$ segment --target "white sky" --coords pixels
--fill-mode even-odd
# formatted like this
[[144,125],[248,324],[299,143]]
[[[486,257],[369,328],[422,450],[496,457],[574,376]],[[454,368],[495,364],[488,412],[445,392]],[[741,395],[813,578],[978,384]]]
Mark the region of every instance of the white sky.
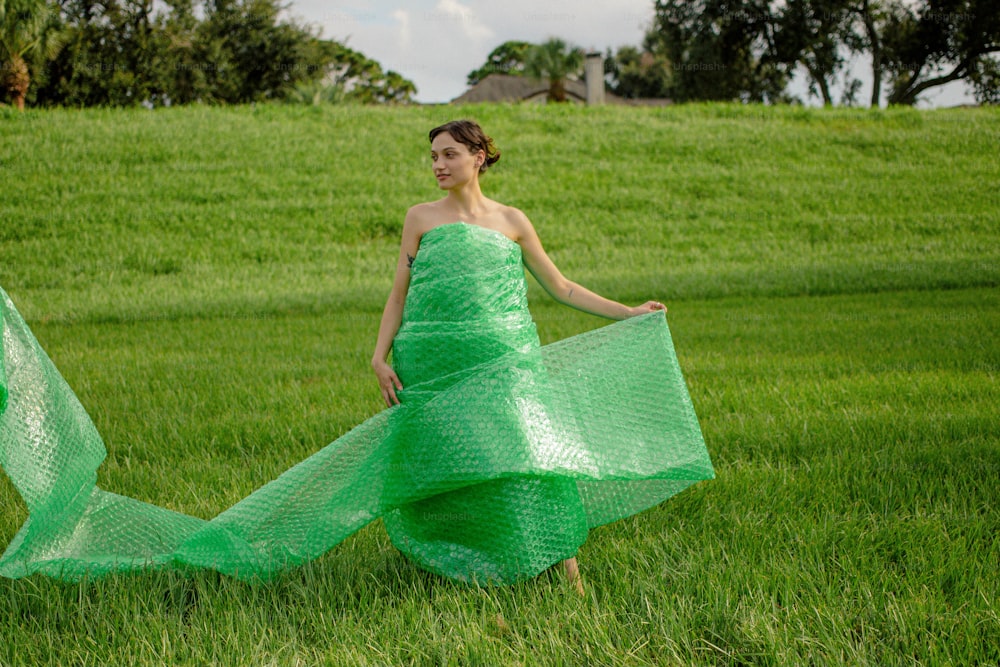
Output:
[[[487,56],[495,47],[508,40],[539,42],[558,36],[572,45],[605,53],[609,47],[616,50],[623,45],[639,46],[653,16],[653,0],[546,0],[508,0],[504,2],[480,0],[369,0],[291,0],[288,13],[308,23],[321,26],[323,37],[338,40],[379,62],[384,69],[394,70],[414,82],[418,89],[416,99],[421,102],[447,102],[465,91],[467,73],[483,65]],[[950,106],[974,101],[963,83],[933,89],[923,96],[921,107]],[[859,99],[867,104],[871,89],[870,78],[862,62],[858,62],[854,75],[865,82]],[[804,99],[806,87],[801,77],[797,77],[789,90]],[[835,102],[839,96],[839,89],[834,89]],[[811,99],[807,103],[818,104],[819,100]]]

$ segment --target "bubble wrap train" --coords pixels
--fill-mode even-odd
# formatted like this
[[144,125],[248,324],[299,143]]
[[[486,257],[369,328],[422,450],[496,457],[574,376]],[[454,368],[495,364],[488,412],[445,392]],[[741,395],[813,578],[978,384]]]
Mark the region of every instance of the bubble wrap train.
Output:
[[672,345],[664,313],[654,311],[541,347],[527,307],[525,275],[519,246],[499,232],[457,221],[424,233],[414,264],[402,322],[393,344],[392,362],[404,386],[397,406],[383,410],[209,521],[188,516],[97,488],[96,471],[107,452],[91,420],[2,290],[3,356],[0,360],[0,463],[28,506],[29,516],[0,559],[0,574],[14,578],[38,572],[65,580],[161,566],[208,568],[242,579],[266,578],[317,557],[380,516],[394,546],[420,567],[463,582],[507,584],[533,577],[553,564],[576,553],[589,529],[645,510],[714,473]]

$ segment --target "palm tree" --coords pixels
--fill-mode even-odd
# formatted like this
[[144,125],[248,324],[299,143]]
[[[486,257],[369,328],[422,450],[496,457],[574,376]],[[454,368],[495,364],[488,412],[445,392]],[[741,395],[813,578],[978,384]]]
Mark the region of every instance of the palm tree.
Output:
[[549,83],[548,101],[566,102],[565,81],[568,77],[578,76],[583,65],[583,54],[581,50],[569,47],[562,39],[552,38],[542,44],[536,45],[529,49],[525,58],[525,74],[538,79],[547,78]]
[[319,80],[311,82],[301,82],[285,96],[285,101],[292,104],[315,106],[326,104],[339,104],[343,102],[345,97],[344,87],[335,83],[331,84],[325,84]]
[[9,91],[17,108],[23,111],[26,96],[30,83],[30,72],[25,56],[36,55],[46,58],[54,56],[60,45],[54,27],[55,5],[43,0],[0,0],[0,84]]

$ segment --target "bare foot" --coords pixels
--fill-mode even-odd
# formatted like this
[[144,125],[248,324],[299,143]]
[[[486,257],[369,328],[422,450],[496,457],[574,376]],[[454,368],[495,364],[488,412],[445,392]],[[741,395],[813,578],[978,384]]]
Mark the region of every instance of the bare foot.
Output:
[[577,594],[583,597],[585,594],[576,559],[575,557],[564,560],[561,564],[569,583],[574,584]]

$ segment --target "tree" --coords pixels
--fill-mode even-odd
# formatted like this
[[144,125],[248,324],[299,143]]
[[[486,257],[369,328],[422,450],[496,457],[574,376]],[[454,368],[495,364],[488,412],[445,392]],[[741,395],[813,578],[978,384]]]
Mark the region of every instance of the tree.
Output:
[[970,77],[976,99],[982,104],[1000,104],[1000,61],[995,57],[985,57],[978,68]]
[[196,6],[194,0],[157,0],[169,7],[169,11],[158,13],[153,27],[156,35],[156,62],[162,75],[162,94],[156,102],[166,104],[187,104],[199,101],[209,101],[215,99],[207,73],[211,65],[204,61],[198,32],[201,22],[196,15]]
[[[889,104],[914,104],[927,89],[963,79],[973,84],[978,99],[985,102],[1000,97],[997,55],[1000,51],[1000,4],[995,0],[705,0],[656,0],[654,24],[647,36],[651,52],[664,55],[674,70],[670,96],[677,100],[706,99],[757,101],[778,101],[786,98],[784,91],[793,69],[800,64],[808,71],[811,92],[819,94],[826,105],[833,104],[831,86],[845,65],[848,52],[871,54],[873,85],[871,104],[876,107],[881,101],[883,83],[889,83]],[[861,84],[856,80],[845,82],[844,102],[853,104]]]
[[609,90],[617,95],[626,98],[663,98],[669,95],[672,81],[670,64],[666,57],[661,54],[655,54],[648,50],[630,46],[622,46],[616,54],[609,50],[605,58],[605,66],[609,79]]
[[189,102],[203,97],[208,89],[203,74],[204,63],[196,49],[195,29],[198,24],[191,0],[157,0],[155,11],[153,0],[63,0],[59,20],[66,44],[55,59],[48,61],[46,81],[37,91],[37,101],[42,104],[84,106],[102,105],[117,106],[133,106],[144,103],[157,105]]
[[50,4],[44,0],[0,0],[0,82],[18,109],[23,111],[31,80],[29,61],[33,56],[43,60],[53,56],[60,46],[59,36],[55,29],[56,14]]
[[574,48],[569,48],[565,41],[557,38],[552,38],[541,44],[534,46],[528,50],[525,60],[525,74],[534,78],[542,79],[547,78],[549,82],[549,88],[547,100],[551,102],[566,102],[565,82],[567,78],[580,76],[583,64],[583,54],[581,50]]
[[292,24],[279,22],[279,15],[282,10],[279,0],[213,0],[207,4],[205,17],[198,27],[198,44],[206,78],[216,100],[231,103],[245,103],[285,97],[300,82],[314,80],[322,75],[318,65],[307,61],[304,55],[305,44],[315,36],[307,30]]
[[981,101],[996,96],[996,62],[991,55],[1000,52],[1000,4],[993,0],[927,0],[915,7],[897,0],[890,5],[880,35],[882,54],[890,85],[888,104],[913,105],[926,90],[958,80],[965,79],[973,81]]
[[319,106],[325,104],[337,104],[343,102],[345,97],[343,87],[333,84],[325,84],[321,82],[299,83],[291,92],[286,95],[285,101],[292,104]]
[[523,75],[525,68],[525,61],[528,51],[533,47],[532,43],[521,41],[507,41],[493,50],[488,56],[485,64],[479,68],[469,73],[466,81],[469,86],[475,85],[487,76],[494,73],[517,75]]
[[789,0],[774,16],[774,61],[793,66],[800,63],[807,70],[810,79],[809,92],[820,95],[825,106],[833,105],[831,86],[837,74],[846,64],[846,51],[860,49],[861,39],[853,30],[856,19],[852,0]]
[[45,66],[46,79],[35,91],[37,102],[47,104],[132,106],[137,104],[242,103],[284,98],[314,86],[341,86],[342,95],[330,93],[325,99],[382,102],[410,101],[416,87],[396,72],[383,72],[379,64],[335,41],[321,39],[314,30],[281,20],[281,0],[62,0],[58,18],[66,46]]
[[883,10],[879,1],[861,0],[851,8],[863,27],[862,36],[851,49],[857,52],[869,51],[872,59],[873,88],[870,103],[871,107],[879,107],[881,98],[881,87],[884,76],[884,60],[879,27],[884,18]]
[[664,56],[673,69],[670,96],[677,101],[698,100],[733,100],[771,102],[785,99],[784,90],[790,78],[791,65],[775,56],[774,31],[775,17],[767,0],[656,0],[654,22],[647,39],[653,53]]
[[329,64],[324,80],[346,91],[345,100],[363,103],[410,103],[416,92],[415,84],[398,73],[391,70],[384,72],[378,62],[367,57],[363,54],[337,42],[323,42],[321,47],[325,49],[325,57]]

